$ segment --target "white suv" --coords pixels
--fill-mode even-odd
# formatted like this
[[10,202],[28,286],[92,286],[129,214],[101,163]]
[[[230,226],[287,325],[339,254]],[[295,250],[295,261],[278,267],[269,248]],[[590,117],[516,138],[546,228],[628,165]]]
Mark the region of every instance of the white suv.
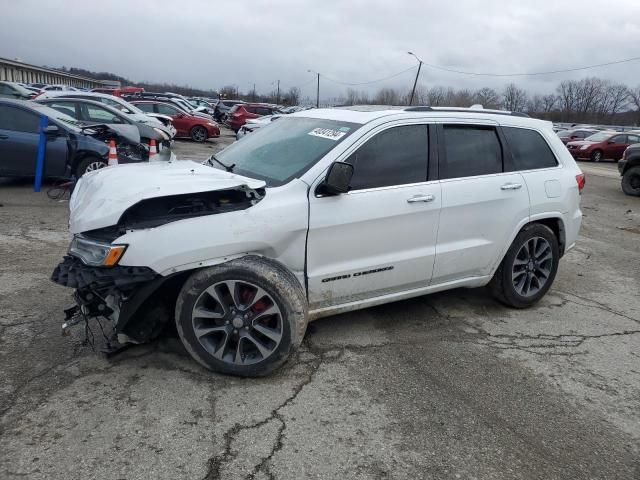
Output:
[[167,322],[175,321],[181,338],[191,355],[205,367],[224,373],[247,376],[264,375],[278,367],[301,343],[308,320],[458,287],[478,287],[489,284],[499,301],[519,309],[536,303],[552,285],[561,256],[575,244],[581,221],[580,194],[585,178],[549,123],[511,112],[417,107],[402,109],[316,109],[282,117],[212,157],[206,164],[184,161],[156,164],[134,164],[107,168],[85,175],[78,183],[70,203],[70,227],[74,237],[68,255],[53,273],[53,281],[76,289],[77,318],[104,316],[111,320],[121,342],[143,342],[155,336]]

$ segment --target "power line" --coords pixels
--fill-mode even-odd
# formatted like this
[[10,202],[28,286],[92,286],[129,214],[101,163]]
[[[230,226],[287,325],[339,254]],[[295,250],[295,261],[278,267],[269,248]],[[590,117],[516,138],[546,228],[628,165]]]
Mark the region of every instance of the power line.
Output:
[[345,82],[338,80],[333,79],[321,73],[321,78],[336,83],[344,85],[353,86],[365,85],[379,82],[391,79],[401,75],[416,68],[417,67],[413,66],[409,68],[396,73],[386,77],[374,80],[363,82]]
[[640,57],[634,57],[626,59],[613,61],[604,63],[572,68],[541,72],[525,73],[511,73],[507,74],[491,73],[485,73],[462,71],[423,62],[425,66],[435,69],[459,74],[475,76],[504,77],[533,76],[547,75],[561,73],[566,73],[596,68],[613,65],[631,62],[640,60]]

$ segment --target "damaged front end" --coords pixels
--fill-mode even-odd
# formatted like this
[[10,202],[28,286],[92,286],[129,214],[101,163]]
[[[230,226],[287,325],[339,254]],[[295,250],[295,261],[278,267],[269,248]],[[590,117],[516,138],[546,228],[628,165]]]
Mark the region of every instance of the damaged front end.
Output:
[[[127,249],[141,246],[136,243],[127,245],[127,234],[140,230],[157,229],[171,223],[247,209],[261,201],[265,194],[263,184],[253,181],[254,189],[238,176],[234,176],[185,161],[178,165],[164,164],[154,167],[150,165],[105,170],[81,179],[70,202],[71,213],[70,224],[74,236],[67,255],[55,269],[51,278],[55,283],[74,289],[75,306],[65,310],[66,319],[62,333],[68,332],[74,324],[84,323],[85,329],[89,329],[89,321],[95,319],[104,335],[102,320],[107,320],[107,352],[117,351],[125,344],[146,342],[156,337],[174,317],[176,298],[186,278],[193,272],[185,271],[162,275],[149,267],[135,264],[136,258],[127,258]],[[130,173],[144,174],[156,182],[153,187],[145,189],[145,181],[132,179]],[[196,185],[202,186],[207,179],[210,189],[206,191],[188,191]],[[166,176],[172,182],[162,181]]]

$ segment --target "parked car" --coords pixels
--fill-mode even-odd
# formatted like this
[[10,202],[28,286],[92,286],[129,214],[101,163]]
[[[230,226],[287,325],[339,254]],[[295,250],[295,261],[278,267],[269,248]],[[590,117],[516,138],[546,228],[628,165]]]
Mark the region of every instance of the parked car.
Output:
[[627,147],[631,144],[640,142],[640,137],[636,134],[630,134],[607,131],[603,131],[594,134],[586,138],[582,141],[575,141],[567,143],[567,147],[569,151],[575,159],[589,159],[595,162],[599,162],[603,160],[619,160]]
[[173,321],[189,354],[207,368],[229,374],[247,376],[266,375],[281,365],[300,345],[309,320],[453,288],[488,286],[499,301],[518,309],[537,303],[553,284],[560,258],[575,245],[581,223],[580,196],[585,177],[548,123],[507,112],[411,107],[401,110],[360,111],[343,109],[316,109],[284,116],[209,158],[209,166],[188,161],[105,170],[80,181],[70,201],[70,230],[74,236],[67,257],[54,269],[53,281],[77,289],[75,297],[85,317],[102,316],[109,318],[120,339],[144,343],[166,324]]
[[0,98],[4,98],[21,99],[27,100],[33,97],[33,92],[18,84],[13,82],[0,81]]
[[134,105],[145,112],[162,114],[170,116],[177,131],[176,136],[181,137],[189,137],[193,140],[199,142],[203,142],[210,138],[216,138],[220,136],[220,130],[218,125],[212,120],[188,114],[173,104],[158,101],[146,100],[137,100],[130,102]]
[[253,119],[249,119],[243,126],[241,126],[236,135],[236,141],[248,134],[264,126],[281,117],[283,115],[267,115],[265,116]]
[[149,114],[143,111],[121,98],[108,94],[93,92],[46,92],[36,98],[36,100],[54,98],[58,99],[60,98],[83,99],[98,101],[104,104],[117,109],[129,116],[136,122],[148,124],[149,126],[162,128],[170,134],[172,138],[177,134],[170,117],[161,115]]
[[37,102],[57,110],[73,118],[83,125],[106,124],[126,124],[135,126],[138,130],[142,142],[149,144],[151,139],[155,140],[159,152],[164,148],[170,148],[171,144],[172,136],[160,127],[152,127],[146,124],[133,121],[130,116],[123,113],[119,110],[99,102],[83,99],[54,98],[38,100]]
[[111,88],[105,87],[103,88],[95,88],[91,90],[91,92],[102,93],[120,97],[124,95],[134,94],[144,92],[144,88],[138,87],[113,87]]
[[164,94],[149,92],[143,92],[135,95],[125,95],[124,98],[129,101],[140,100],[150,100],[173,104],[189,115],[193,116],[197,116],[211,120],[213,120],[212,116],[204,112],[204,107],[195,107],[188,102],[188,101],[178,94]]
[[202,108],[204,112],[208,114],[209,115],[213,116],[214,112],[214,106],[211,105],[208,101],[198,98],[188,98],[189,103],[195,108]]
[[256,118],[267,115],[272,115],[279,112],[277,106],[260,103],[245,103],[241,104],[237,104],[231,108],[227,116],[226,123],[234,132],[238,132],[241,126],[245,124],[247,120]]
[[41,90],[46,91],[78,91],[78,89],[74,87],[66,85],[47,85],[41,88]]
[[49,125],[46,130],[46,145],[44,175],[48,177],[69,177],[73,174],[78,178],[88,172],[107,166],[108,142],[112,139],[118,143],[118,160],[122,163],[142,162],[148,160],[148,147],[140,142],[138,130],[130,125],[94,125],[90,127],[84,127],[72,118],[52,108],[30,101],[0,99],[0,176],[34,176],[37,153],[40,137],[40,120],[43,115],[48,117]]
[[214,119],[219,122],[224,122],[230,109],[234,106],[240,104],[246,103],[242,100],[229,100],[225,99],[219,101],[215,107],[214,112]]
[[557,132],[557,134],[560,138],[564,144],[566,144],[571,141],[579,141],[584,139],[598,132],[598,129],[574,129],[570,130],[565,130]]
[[621,182],[622,189],[625,194],[633,196],[640,196],[640,144],[632,144],[625,150],[621,159],[618,163],[618,169],[622,177]]

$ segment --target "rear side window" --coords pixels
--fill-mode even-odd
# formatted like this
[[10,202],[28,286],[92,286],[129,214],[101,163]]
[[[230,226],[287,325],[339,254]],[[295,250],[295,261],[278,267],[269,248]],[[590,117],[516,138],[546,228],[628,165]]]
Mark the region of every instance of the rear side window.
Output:
[[528,170],[554,167],[558,165],[557,161],[552,151],[543,137],[536,131],[527,129],[510,127],[503,127],[502,129],[510,149],[512,158],[513,165],[505,170],[512,171]]
[[411,125],[390,128],[376,135],[369,140],[346,160],[355,167],[351,185],[353,190],[408,184],[423,182],[427,181],[428,155],[428,125]]
[[640,141],[640,137],[637,135],[631,135],[631,134],[627,136],[628,138],[628,143],[639,143]]
[[154,111],[154,109],[153,104],[143,103],[138,103],[134,105],[136,106],[136,107],[145,112],[153,113]]
[[39,133],[40,118],[37,114],[20,109],[8,106],[0,106],[0,129],[29,133]]
[[492,127],[461,125],[447,125],[443,126],[444,134],[444,146],[446,159],[440,166],[440,179],[458,178],[499,173],[503,172],[502,147],[498,138],[496,130]]

